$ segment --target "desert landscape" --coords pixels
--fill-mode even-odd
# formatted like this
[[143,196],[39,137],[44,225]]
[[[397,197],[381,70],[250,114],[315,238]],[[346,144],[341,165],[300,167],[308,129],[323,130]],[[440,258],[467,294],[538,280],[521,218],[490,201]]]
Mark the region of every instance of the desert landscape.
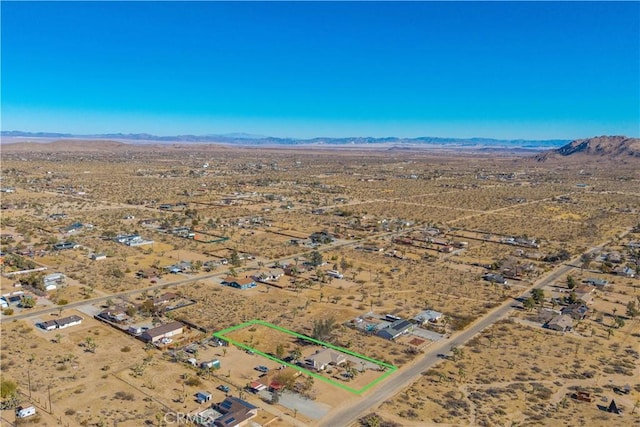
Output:
[[[1,180],[2,419],[7,425],[124,426],[187,424],[208,426],[221,417],[238,416],[237,425],[301,426],[306,425],[416,426],[635,425],[640,423],[640,292],[640,204],[637,139],[597,138],[536,156],[506,151],[498,155],[421,149],[248,147],[206,144],[145,145],[82,141],[3,144]],[[19,418],[15,407],[34,408],[35,415]]]

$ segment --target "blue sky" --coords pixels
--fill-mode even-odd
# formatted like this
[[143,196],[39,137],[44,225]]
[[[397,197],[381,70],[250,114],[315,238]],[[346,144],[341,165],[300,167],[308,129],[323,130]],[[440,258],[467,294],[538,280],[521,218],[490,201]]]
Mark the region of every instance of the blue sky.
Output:
[[343,136],[428,136],[518,138],[532,139],[577,138],[607,134],[640,135],[640,2],[255,2],[1,2],[2,130],[86,133],[144,132],[158,135],[244,133],[286,137]]

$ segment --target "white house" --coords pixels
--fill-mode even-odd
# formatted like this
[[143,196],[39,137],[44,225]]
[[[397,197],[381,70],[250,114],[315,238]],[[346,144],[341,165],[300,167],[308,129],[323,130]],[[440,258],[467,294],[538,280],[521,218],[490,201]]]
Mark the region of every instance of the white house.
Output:
[[45,291],[51,291],[57,289],[57,287],[65,284],[66,276],[62,273],[53,273],[44,276],[43,281]]
[[310,367],[318,371],[324,370],[328,365],[338,366],[343,364],[347,361],[346,357],[342,354],[327,348],[311,356],[305,360],[305,364]]
[[78,325],[82,323],[82,319],[81,317],[76,315],[71,315],[73,316],[66,317],[62,319],[57,320],[56,322],[58,325],[58,329],[63,329],[72,326]]
[[439,321],[442,318],[443,314],[439,312],[432,310],[426,310],[413,317],[413,320],[417,323],[422,325],[428,322],[435,323]]
[[58,329],[63,329],[72,326],[78,325],[82,323],[82,318],[76,315],[72,315],[64,318],[42,322],[41,322],[36,325],[47,331]]

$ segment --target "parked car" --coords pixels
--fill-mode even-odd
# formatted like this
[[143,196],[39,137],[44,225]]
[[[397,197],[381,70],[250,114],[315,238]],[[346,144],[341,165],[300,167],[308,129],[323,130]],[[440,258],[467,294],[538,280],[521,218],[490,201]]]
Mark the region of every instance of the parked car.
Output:
[[217,385],[217,389],[226,393],[230,392],[230,387],[226,385],[222,384],[218,386]]
[[258,365],[260,366],[256,366],[255,368],[257,371],[265,373],[268,372],[269,369],[266,366],[262,365]]

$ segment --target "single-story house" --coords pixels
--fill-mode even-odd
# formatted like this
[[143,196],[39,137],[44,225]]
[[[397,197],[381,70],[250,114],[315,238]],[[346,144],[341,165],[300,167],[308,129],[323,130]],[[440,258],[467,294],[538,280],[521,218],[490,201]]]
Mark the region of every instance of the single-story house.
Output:
[[123,309],[105,309],[98,314],[98,317],[111,322],[118,323],[123,323],[127,321],[129,317]]
[[324,230],[323,231],[317,232],[312,233],[309,237],[312,243],[319,243],[324,244],[333,242],[334,240],[333,236],[328,232],[328,231]]
[[152,299],[154,306],[158,306],[166,304],[178,298],[178,295],[174,293],[170,292],[167,292],[157,297]]
[[38,324],[36,325],[38,326],[42,329],[49,331],[57,329],[57,324],[55,320],[48,320],[50,321],[41,322]]
[[155,269],[151,268],[147,269],[143,269],[136,272],[136,277],[139,278],[149,278],[156,277],[157,274]]
[[614,251],[607,254],[606,254],[604,258],[609,262],[618,264],[622,262],[622,256],[619,251]]
[[492,283],[501,284],[507,284],[507,280],[502,275],[498,274],[488,273],[483,276],[483,279]]
[[579,300],[584,304],[589,305],[593,303],[594,298],[593,294],[589,293],[580,293],[576,292],[576,295]]
[[267,271],[262,271],[255,274],[252,278],[260,282],[270,282],[279,280],[285,273],[283,269],[279,268],[274,268]]
[[564,315],[568,315],[575,320],[580,320],[584,319],[589,309],[585,304],[576,303],[563,308],[560,312]]
[[62,329],[68,327],[78,325],[82,323],[82,319],[81,317],[76,315],[72,315],[61,319],[59,319],[56,321],[58,325],[58,329]]
[[305,362],[306,365],[318,371],[324,370],[328,365],[340,366],[342,364],[346,363],[347,359],[346,359],[345,355],[328,348],[322,350],[306,359]]
[[424,324],[428,322],[435,323],[442,318],[443,314],[439,312],[432,310],[426,310],[413,317],[414,321],[419,324]]
[[67,233],[72,233],[81,230],[84,226],[82,223],[78,222],[77,222],[61,229],[63,230],[60,231]]
[[145,245],[155,243],[151,240],[147,240],[143,238],[137,234],[133,234],[129,235],[119,235],[114,238],[116,242],[124,244],[131,247]]
[[585,280],[584,279],[583,283],[592,285],[601,288],[605,287],[609,285],[608,281],[604,279],[593,278],[589,278]]
[[25,295],[24,291],[16,291],[9,294],[5,294],[3,297],[6,302],[10,305],[15,304],[19,304],[22,300],[22,299]]
[[42,322],[41,322],[36,325],[47,331],[58,329],[63,329],[72,326],[78,325],[82,323],[82,318],[76,315],[72,315],[64,318]]
[[400,336],[409,332],[413,329],[414,325],[407,320],[401,319],[395,321],[386,327],[378,331],[377,334],[378,336],[389,340],[393,340]]
[[236,278],[231,276],[227,276],[229,277],[224,278],[221,284],[227,286],[233,287],[239,289],[248,289],[253,288],[257,286],[254,279],[248,277],[242,278]]
[[635,270],[627,266],[620,266],[613,270],[614,273],[621,276],[631,278],[635,277]]
[[249,420],[255,417],[259,408],[241,399],[229,395],[223,402],[218,405],[218,409],[224,414],[213,422],[216,427],[241,427],[247,425]]
[[573,320],[570,316],[561,314],[561,315],[555,317],[548,322],[545,326],[549,329],[564,332],[572,330],[573,326]]
[[187,261],[181,261],[181,262],[165,267],[164,266],[164,270],[170,273],[174,274],[193,271],[193,268],[191,262]]
[[53,250],[59,250],[72,249],[77,245],[73,242],[61,242],[53,245]]
[[48,291],[55,290],[59,286],[64,285],[66,277],[63,273],[53,273],[44,276],[43,279],[44,289]]
[[174,321],[148,330],[141,334],[140,337],[143,341],[148,342],[155,343],[163,339],[184,333],[183,332],[184,325],[178,321]]

